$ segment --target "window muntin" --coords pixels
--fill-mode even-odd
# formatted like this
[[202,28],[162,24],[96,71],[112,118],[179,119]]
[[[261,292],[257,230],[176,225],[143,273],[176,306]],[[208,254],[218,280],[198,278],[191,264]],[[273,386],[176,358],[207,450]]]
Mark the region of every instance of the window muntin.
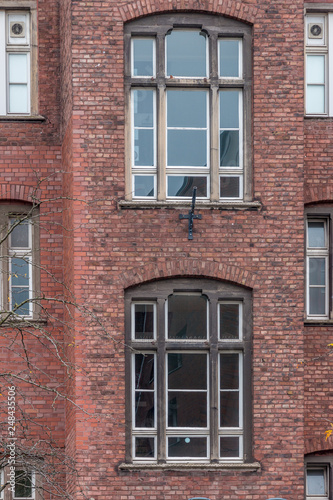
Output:
[[308,217],[307,222],[307,232],[306,236],[307,246],[306,250],[307,290],[306,296],[307,312],[308,319],[328,319],[329,315],[329,218],[314,218]]
[[[250,346],[248,341],[250,320],[248,316],[245,330],[243,321],[244,309],[243,299],[218,300],[218,292],[189,291],[174,290],[170,295],[170,285],[163,283],[160,290],[148,285],[128,293],[127,304],[132,312],[129,326],[131,333],[128,349],[131,368],[131,399],[129,419],[129,460],[155,462],[166,460],[172,462],[191,460],[200,462],[213,460],[242,462],[249,457],[249,440],[244,448],[244,428],[248,429],[250,405],[244,406],[244,396],[243,385],[250,382],[249,366],[244,370],[243,362],[244,350]],[[133,328],[133,321],[139,323],[134,311],[140,312],[140,326],[148,305],[150,314],[155,310],[156,336],[142,339],[142,328]],[[146,290],[150,300],[144,300],[142,293]],[[246,314],[250,314],[249,303],[246,299]],[[134,330],[141,330],[136,340]],[[153,289],[157,298],[152,300]]]
[[[193,186],[197,186],[197,199],[216,201],[240,201],[249,198],[249,187],[244,188],[249,179],[249,147],[244,162],[244,141],[249,133],[249,126],[244,127],[244,106],[250,113],[249,86],[244,85],[250,76],[249,69],[244,70],[244,61],[250,62],[249,44],[244,42],[244,37],[235,36],[234,32],[242,30],[249,36],[250,30],[241,23],[232,21],[238,25],[231,36],[222,36],[221,32],[231,30],[223,27],[211,16],[200,16],[200,28],[192,28],[197,24],[198,16],[188,15],[188,25],[181,16],[178,24],[175,20],[178,16],[161,15],[158,29],[153,22],[146,26],[143,19],[127,24],[128,42],[127,86],[132,102],[134,98],[133,90],[139,87],[153,91],[156,104],[154,127],[155,139],[154,146],[154,162],[137,163],[138,127],[132,114],[129,124],[132,147],[128,159],[128,179],[133,178],[127,190],[126,199],[158,200],[156,201],[191,199],[193,192]],[[149,67],[156,67],[156,74],[151,76],[152,71],[135,69],[144,58],[150,60]],[[139,56],[137,47],[139,43],[146,46],[146,54]],[[140,132],[141,148],[144,141],[143,136],[149,132]],[[231,93],[218,99],[224,89]],[[140,190],[136,187],[139,177],[143,186]],[[226,123],[230,107],[232,118]],[[226,26],[233,22],[222,18]],[[202,24],[203,18],[207,18],[207,26]],[[168,19],[164,27],[162,19]],[[149,175],[149,169],[151,178],[140,177]],[[150,146],[150,160],[153,154]],[[151,57],[155,58],[151,65]],[[145,187],[144,181],[150,186]],[[156,28],[156,34],[151,36]],[[244,49],[247,57],[243,55]]]
[[36,96],[37,82],[36,51],[36,33],[31,31],[36,15],[36,9],[28,11],[10,11],[0,10],[0,63],[3,70],[0,74],[0,115],[24,115],[37,114],[37,100]]

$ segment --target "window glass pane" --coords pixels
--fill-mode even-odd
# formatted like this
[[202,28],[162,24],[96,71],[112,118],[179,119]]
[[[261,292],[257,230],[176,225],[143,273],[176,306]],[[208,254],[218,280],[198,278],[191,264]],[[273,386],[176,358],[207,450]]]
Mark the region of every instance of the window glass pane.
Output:
[[167,148],[167,166],[184,167],[182,166],[199,167],[207,167],[207,130],[179,130],[169,129],[167,136],[168,145]]
[[225,303],[219,303],[219,339],[239,339],[240,335],[240,330],[239,304]]
[[[19,305],[24,302],[29,300],[29,290],[26,288],[15,287],[14,289],[12,286],[11,294],[12,306],[12,310],[14,310],[17,305]],[[30,313],[29,307],[29,301],[22,305],[22,306],[15,310],[15,313],[19,315],[29,315]]]
[[239,50],[240,40],[219,40],[219,53],[220,77],[239,77]]
[[236,353],[232,353],[228,354],[222,353],[224,354],[220,354],[220,389],[239,389],[239,355]]
[[29,286],[30,265],[25,259],[17,258],[11,258],[11,280],[12,286]]
[[20,470],[16,470],[15,473],[15,498],[31,498],[32,496],[32,477],[31,473],[27,473],[24,471]]
[[154,427],[154,393],[145,391],[137,391],[135,394],[135,426],[140,427],[149,428]]
[[232,458],[239,457],[240,455],[239,437],[237,436],[222,436],[224,437],[220,437],[220,457],[223,458]]
[[312,248],[323,248],[326,246],[325,235],[325,222],[323,221],[308,221],[308,246]]
[[207,300],[204,296],[198,295],[179,295],[173,294],[168,299],[168,339],[203,339],[207,338]]
[[239,427],[239,391],[224,391],[220,393],[220,427]]
[[167,196],[172,197],[180,196],[181,197],[192,197],[193,193],[193,187],[197,187],[197,197],[207,197],[207,177],[180,176],[176,176],[169,175],[167,178]]
[[318,85],[307,85],[306,94],[306,112],[312,114],[320,114],[325,113],[325,87]]
[[307,495],[326,495],[325,473],[324,469],[317,468],[315,469],[307,469]]
[[135,166],[154,166],[154,134],[152,129],[136,129],[134,136],[134,162]]
[[309,312],[310,314],[319,315],[325,315],[326,313],[326,289],[323,287],[318,287],[314,288],[310,288],[309,293]]
[[199,31],[191,30],[173,30],[166,38],[166,59],[167,75],[177,77],[206,77],[206,36]]
[[207,354],[194,354],[178,353],[168,353],[168,389],[176,389],[207,390]]
[[154,438],[146,437],[135,437],[135,457],[138,458],[153,458],[155,455],[154,449],[155,445],[155,441]]
[[154,339],[154,304],[134,304],[134,311],[135,319],[134,323],[135,327],[134,335],[135,339]]
[[168,127],[179,127],[202,128],[207,128],[207,91],[171,90],[167,92],[167,123]]
[[[11,233],[10,236],[10,246],[16,248],[28,248],[29,246],[29,225],[27,222],[23,222],[15,227]],[[10,221],[12,225],[16,223],[18,219],[11,219]]]
[[220,128],[225,129],[235,128],[239,128],[239,91],[236,90],[226,91],[220,91],[219,95],[220,101]]
[[155,177],[152,175],[134,175],[134,196],[137,197],[154,197],[155,195],[154,184]]
[[17,85],[11,84],[9,87],[9,112],[14,113],[28,113],[28,89],[27,85]]
[[223,198],[240,198],[240,185],[241,177],[239,176],[220,176],[220,197]]
[[132,46],[133,54],[132,52],[133,62],[133,76],[154,76],[154,66],[153,62],[154,54],[154,40],[149,38],[134,38],[132,42]]
[[154,91],[150,90],[143,90],[134,90],[132,94],[133,94],[134,118],[134,127],[154,127]]
[[325,277],[326,273],[325,274],[326,268],[326,259],[324,258],[310,258],[309,261],[309,284],[312,285],[325,285],[326,281]]
[[154,390],[154,354],[135,354],[135,389],[147,389]]
[[191,436],[185,437],[176,436],[174,437],[168,437],[168,457],[187,457],[194,458],[207,457],[207,437],[195,437]]
[[27,58],[27,54],[9,54],[8,58],[9,66],[9,83],[21,83],[28,84],[28,69],[27,65],[28,61]]
[[168,427],[207,427],[207,392],[191,392],[169,391],[168,396]]
[[306,78],[307,84],[325,84],[325,55],[307,55],[307,59]]
[[239,153],[239,131],[222,131],[220,134],[220,166],[227,166],[231,167],[236,166],[237,168],[240,164]]

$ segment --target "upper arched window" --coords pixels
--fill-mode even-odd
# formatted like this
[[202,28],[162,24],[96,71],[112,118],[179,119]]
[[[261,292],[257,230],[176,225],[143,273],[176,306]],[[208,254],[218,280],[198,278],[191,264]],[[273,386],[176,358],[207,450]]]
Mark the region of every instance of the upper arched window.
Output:
[[249,135],[250,131],[251,28],[243,23],[220,16],[192,14],[164,14],[144,18],[128,23],[125,27],[125,75],[127,102],[127,199],[166,201],[187,199],[192,197],[193,186],[197,186],[197,200],[217,202],[251,200]]

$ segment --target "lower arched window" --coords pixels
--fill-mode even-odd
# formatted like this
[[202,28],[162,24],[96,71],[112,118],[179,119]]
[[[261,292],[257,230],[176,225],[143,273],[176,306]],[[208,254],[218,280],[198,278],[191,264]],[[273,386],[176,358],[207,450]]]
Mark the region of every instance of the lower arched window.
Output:
[[250,432],[251,428],[251,367],[250,356],[251,312],[250,291],[241,287],[213,280],[179,279],[160,281],[135,287],[126,292],[126,310],[128,389],[127,394],[128,440],[127,461],[156,463],[189,461],[204,462],[245,462],[251,460]]

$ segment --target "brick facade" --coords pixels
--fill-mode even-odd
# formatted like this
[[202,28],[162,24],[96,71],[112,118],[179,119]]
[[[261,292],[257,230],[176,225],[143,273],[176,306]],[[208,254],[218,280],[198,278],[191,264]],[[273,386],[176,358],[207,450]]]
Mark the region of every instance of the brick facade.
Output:
[[[67,490],[75,498],[130,500],[178,500],[201,496],[213,500],[264,500],[274,497],[296,500],[304,499],[304,454],[333,449],[331,440],[325,441],[324,433],[332,417],[331,386],[332,369],[327,344],[332,343],[331,324],[317,326],[304,323],[304,205],[333,202],[333,177],[331,127],[332,119],[304,119],[304,0],[232,0],[96,1],[38,0],[39,114],[46,119],[11,121],[0,118],[1,202],[41,200],[40,221],[41,290],[44,297],[65,297],[64,301],[47,303],[47,327],[66,348],[66,360],[77,368],[71,369],[44,356],[39,368],[66,388],[76,406],[61,400],[52,405],[54,395],[42,396],[25,384],[19,389],[30,399],[37,398],[38,419],[46,420],[56,442],[77,462],[78,475],[67,476]],[[203,218],[194,222],[194,240],[187,240],[187,222],[179,220],[180,209],[128,207],[121,203],[125,198],[124,23],[148,15],[170,12],[206,13],[233,18],[252,26],[253,42],[252,118],[253,200],[259,203],[257,208],[196,208]],[[252,291],[253,307],[253,458],[261,466],[255,470],[223,469],[126,470],[118,466],[125,461],[125,430],[124,294],[127,289],[148,282],[177,277],[206,278],[233,283]],[[10,359],[5,347],[12,330],[3,328],[0,356],[2,366]],[[30,349],[38,352],[38,342],[31,339]],[[33,437],[39,434],[33,426]]]

